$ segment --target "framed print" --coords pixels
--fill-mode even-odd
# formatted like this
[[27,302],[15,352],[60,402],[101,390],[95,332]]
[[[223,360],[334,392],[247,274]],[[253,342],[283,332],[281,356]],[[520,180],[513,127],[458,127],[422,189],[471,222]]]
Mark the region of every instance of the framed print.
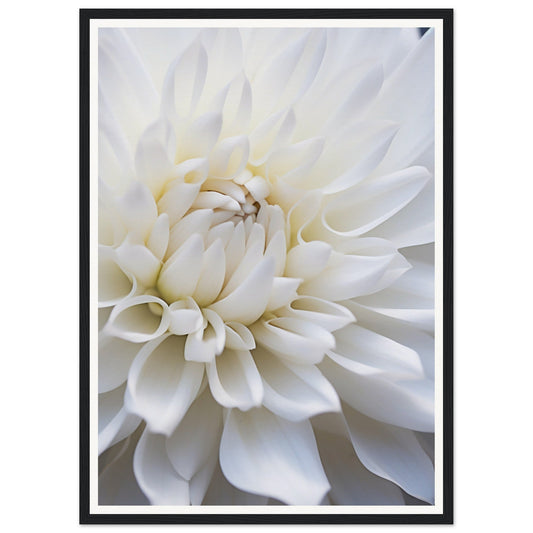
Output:
[[326,10],[80,10],[80,523],[452,523],[452,10]]

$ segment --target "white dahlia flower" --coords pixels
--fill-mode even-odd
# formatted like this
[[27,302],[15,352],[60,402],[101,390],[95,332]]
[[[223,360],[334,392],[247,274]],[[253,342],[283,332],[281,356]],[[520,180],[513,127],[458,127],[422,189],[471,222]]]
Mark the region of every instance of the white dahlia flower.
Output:
[[99,188],[99,398],[100,504],[225,505],[401,505],[434,501],[433,245],[434,48],[431,30],[420,39],[416,29],[219,29],[99,29]]

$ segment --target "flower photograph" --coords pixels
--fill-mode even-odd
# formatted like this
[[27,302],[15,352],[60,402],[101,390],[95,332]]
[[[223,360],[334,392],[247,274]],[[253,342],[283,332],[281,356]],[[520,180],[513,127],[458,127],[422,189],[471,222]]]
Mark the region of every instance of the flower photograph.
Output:
[[335,26],[291,24],[290,19],[273,27],[236,20],[219,25],[185,24],[176,19],[175,24],[104,25],[97,28],[94,101],[97,105],[95,183],[97,248],[94,253],[97,288],[97,355],[90,361],[97,377],[97,506],[128,506],[126,513],[149,507],[211,506],[279,508],[283,506],[383,506],[425,509],[436,502],[436,376],[435,309],[436,40],[434,28],[401,25]]

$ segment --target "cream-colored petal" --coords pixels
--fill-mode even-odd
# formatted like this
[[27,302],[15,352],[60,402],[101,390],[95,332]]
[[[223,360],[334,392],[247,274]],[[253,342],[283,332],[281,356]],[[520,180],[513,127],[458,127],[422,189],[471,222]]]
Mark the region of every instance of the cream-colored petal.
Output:
[[330,332],[338,330],[355,321],[355,318],[350,310],[341,305],[318,298],[307,296],[296,296],[285,309],[278,311],[278,316],[294,317],[303,320],[315,323]]
[[224,348],[226,335],[224,324],[221,318],[213,311],[209,309],[203,309],[205,327],[201,328],[195,332],[188,335],[185,344],[184,356],[186,360],[200,362],[211,362],[215,357],[221,353]]
[[166,449],[168,457],[174,468],[184,479],[190,481],[208,461],[212,453],[218,450],[222,429],[222,409],[213,399],[207,388],[192,404],[187,413],[176,429],[166,440]]
[[330,245],[321,241],[313,241],[304,243],[291,248],[287,254],[285,274],[290,277],[297,277],[306,280],[316,277],[319,273],[323,271],[327,264],[332,250]]
[[169,239],[169,218],[166,213],[162,213],[155,222],[147,242],[147,246],[158,260],[162,260],[167,250]]
[[297,279],[285,277],[275,277],[273,281],[272,287],[269,299],[266,307],[266,311],[273,311],[289,304],[297,297],[297,290],[302,281],[301,279]]
[[[157,297],[149,295],[139,295],[127,299],[116,305],[111,313],[107,323],[103,330],[103,333],[123,339],[127,341],[138,343],[156,339],[167,331],[170,321],[167,303]],[[161,315],[155,314],[151,311],[150,306],[159,305],[162,309]]]
[[243,171],[247,163],[250,149],[249,144],[248,137],[244,135],[225,138],[218,142],[213,151],[210,158],[210,177],[215,178],[230,179],[239,174]]
[[109,307],[117,304],[123,300],[134,295],[137,289],[137,283],[134,277],[130,273],[126,273],[117,263],[116,253],[114,249],[104,246],[99,246],[98,255],[98,301],[99,307]]
[[194,112],[202,93],[207,73],[207,54],[200,40],[196,38],[193,43],[182,52],[170,65],[165,76],[161,98],[161,113],[172,121],[182,118],[190,117]]
[[198,393],[202,380],[204,369],[202,364],[185,361],[183,354],[184,348],[184,338],[173,335],[165,335],[146,344],[139,352],[132,365],[129,373],[125,404],[128,411],[144,418],[150,431],[170,435],[178,425]]
[[173,302],[192,295],[197,285],[201,272],[201,268],[204,249],[203,238],[197,234],[193,234],[189,238],[166,262],[161,270],[157,283],[158,289],[167,301]]
[[216,401],[221,405],[228,408],[235,407],[243,411],[259,406],[263,398],[263,387],[260,375],[249,351],[236,351],[227,349],[206,367],[211,392]]
[[207,306],[215,300],[221,291],[224,282],[226,261],[224,246],[221,240],[217,239],[209,246],[203,254],[201,272],[193,297],[198,304],[203,307]]
[[174,253],[175,254],[194,234],[201,237],[202,242],[213,221],[213,210],[209,209],[198,209],[185,216],[170,229],[169,244],[165,259],[167,263]]
[[136,448],[133,461],[133,466],[136,479],[143,492],[152,505],[190,505],[189,483],[174,470],[166,454],[165,437],[151,432],[145,429]]
[[266,308],[271,292],[274,276],[275,263],[273,257],[266,257],[256,265],[240,286],[223,299],[216,302],[209,307],[225,321],[236,321],[246,325],[252,324],[261,316]]
[[247,350],[251,350],[256,347],[255,340],[250,330],[242,324],[238,322],[228,322],[224,325],[226,334],[225,346],[229,349],[240,351]]
[[141,286],[146,287],[152,287],[155,283],[161,267],[161,261],[153,254],[151,250],[144,245],[138,244],[131,244],[128,239],[115,249],[117,263],[123,270],[132,274]]
[[332,349],[335,345],[334,337],[324,329],[319,326],[295,318],[282,317],[271,319],[267,321],[263,320],[257,322],[250,327],[257,343],[274,352],[287,361],[298,364],[316,364],[322,360],[327,350]]
[[173,303],[169,307],[169,314],[170,318],[169,331],[176,335],[186,335],[196,331],[202,327],[203,323],[203,316],[197,304],[192,298],[189,297]]
[[194,183],[184,183],[179,180],[173,180],[169,185],[157,203],[159,212],[167,214],[169,221],[169,227],[173,227],[183,216],[189,209],[197,195],[200,189],[200,184]]
[[296,365],[283,361],[263,348],[259,347],[253,351],[254,360],[263,380],[264,392],[263,405],[271,411],[287,420],[296,421],[308,419],[320,413],[335,411],[340,411],[340,402],[333,387],[314,365]]
[[146,185],[139,182],[133,182],[125,194],[117,200],[117,209],[131,237],[132,242],[138,244],[143,244],[148,237],[158,215],[157,206],[150,190]]
[[311,426],[308,421],[290,422],[274,415],[264,408],[242,412],[237,409],[231,410],[226,420],[220,448],[220,464],[226,478],[235,486],[243,490],[276,498],[288,504],[297,505],[318,505],[330,488],[322,467]]

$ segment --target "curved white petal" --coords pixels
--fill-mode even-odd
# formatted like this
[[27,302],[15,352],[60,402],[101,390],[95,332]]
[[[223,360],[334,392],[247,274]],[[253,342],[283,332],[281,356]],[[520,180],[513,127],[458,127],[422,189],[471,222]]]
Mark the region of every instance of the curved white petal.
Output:
[[433,331],[435,318],[434,303],[434,269],[432,265],[416,260],[411,260],[413,267],[387,288],[379,292],[358,298],[357,303],[364,307],[387,316],[409,322],[426,331]]
[[131,244],[127,240],[115,249],[117,263],[125,272],[130,272],[141,285],[145,287],[150,287],[154,285],[161,267],[161,261],[146,246],[138,244]]
[[99,246],[98,255],[98,301],[99,307],[109,307],[117,304],[123,300],[134,295],[137,289],[137,283],[134,277],[130,274],[125,272],[117,263],[115,250],[106,246]]
[[254,165],[258,166],[264,163],[272,152],[287,143],[291,136],[295,125],[295,119],[294,112],[283,109],[272,115],[267,119],[260,123],[249,136],[250,146],[250,157],[249,162]]
[[338,330],[355,321],[355,318],[350,310],[343,306],[322,299],[309,296],[296,296],[286,308],[278,311],[278,316],[293,317],[314,323],[331,332]]
[[167,213],[162,213],[155,222],[147,242],[147,246],[157,259],[161,261],[165,255],[168,246],[169,238],[169,218]]
[[98,389],[99,393],[111,391],[122,384],[126,381],[131,364],[141,347],[138,343],[131,343],[115,337],[109,337],[103,336],[99,343],[98,354]]
[[157,206],[150,190],[147,186],[139,182],[133,182],[124,195],[117,200],[117,209],[131,237],[132,242],[140,244],[145,242],[158,216]]
[[141,418],[135,415],[128,413],[123,406],[124,400],[125,385],[113,390],[99,395],[98,408],[98,453],[100,454],[115,444],[124,439],[134,432],[141,422]]
[[[317,240],[312,236],[306,239],[302,238],[303,233],[320,211],[322,200],[322,193],[318,191],[310,191],[302,197],[295,198],[294,204],[290,206],[287,218],[287,228],[289,232],[288,241],[291,242],[297,241],[300,245],[307,241],[312,241]],[[276,201],[281,202],[278,197]]]
[[314,30],[310,31],[298,39],[291,43],[276,56],[272,57],[271,61],[260,68],[253,80],[253,94],[254,110],[258,110],[256,115],[268,113],[275,107],[279,109],[291,104],[307,89],[314,79],[321,63],[326,45],[326,36],[324,30]]
[[[213,210],[209,209],[200,209],[191,212],[170,228],[169,243],[165,260],[168,263],[171,256],[175,253],[189,240],[193,237],[196,239],[200,237],[203,242],[203,237],[206,236],[213,220]],[[196,245],[200,242],[197,239]],[[193,244],[190,241],[189,245]]]
[[273,281],[271,292],[266,308],[266,311],[271,311],[276,310],[283,306],[290,304],[297,296],[297,290],[302,280],[285,277],[275,277]]
[[226,334],[225,346],[230,349],[239,351],[242,350],[250,350],[256,347],[255,340],[250,330],[245,326],[237,322],[228,322],[224,325]]
[[322,360],[326,351],[333,348],[335,344],[334,337],[327,331],[319,326],[298,319],[286,317],[257,321],[250,328],[257,342],[288,361],[297,364],[316,364]]
[[435,238],[434,210],[435,186],[434,180],[429,180],[427,184],[413,200],[401,210],[387,220],[370,231],[367,235],[374,235],[383,237],[393,242],[399,248],[433,242]]
[[190,505],[189,483],[174,470],[166,454],[165,437],[151,433],[147,428],[143,433],[136,448],[133,461],[133,466],[136,479],[143,492],[152,505]]
[[183,419],[175,430],[166,441],[166,449],[168,457],[174,468],[184,479],[190,481],[208,461],[213,452],[218,449],[220,439],[222,432],[222,409],[213,399],[207,388],[192,404]]
[[[223,289],[219,295],[219,299],[223,299],[240,286],[253,270],[261,261],[263,258],[265,234],[263,226],[259,224],[252,224],[252,228],[249,236],[245,243],[244,254],[240,259],[235,269],[225,284]],[[246,235],[246,228],[244,224],[238,234],[244,232],[243,239]],[[230,263],[229,251],[227,249],[226,256],[228,263]],[[229,272],[226,272],[227,279]],[[234,243],[230,241],[230,246]],[[274,257],[273,261],[275,265]]]
[[[434,30],[429,30],[417,43],[397,69],[385,82],[382,90],[374,102],[370,113],[374,116],[386,117],[390,119],[405,122],[430,106],[434,106],[434,82],[432,76],[428,76],[429,72],[434,72]],[[412,126],[402,134],[407,138],[417,138],[417,128]],[[427,123],[431,126],[431,115],[424,125],[422,120],[418,126],[424,128]],[[432,131],[427,137],[432,138]]]
[[331,254],[332,249],[330,245],[321,241],[314,241],[303,243],[291,248],[287,254],[285,276],[301,278],[307,280],[316,277],[319,273],[323,271],[327,264]]
[[197,39],[171,63],[166,74],[162,90],[161,101],[161,113],[173,122],[180,118],[190,117],[194,111],[203,91],[207,70],[207,54],[199,39]]
[[[344,69],[329,85],[323,92],[323,97],[327,98],[329,116],[325,116],[327,120],[323,130],[327,134],[334,134],[343,128],[348,121],[352,121],[361,115],[371,101],[377,96],[384,80],[383,65],[371,62],[361,66]],[[324,108],[323,99],[321,102]]]
[[200,362],[210,362],[223,351],[225,343],[226,334],[225,330],[224,323],[217,313],[208,309],[203,309],[204,326],[192,333],[188,335],[185,344],[184,355],[186,360]]
[[401,490],[392,483],[375,475],[364,466],[355,453],[349,439],[321,431],[317,431],[317,442],[325,470],[332,487],[328,495],[333,505],[405,505]]
[[197,183],[184,183],[179,180],[175,180],[170,183],[165,191],[158,201],[157,205],[160,212],[167,214],[169,221],[169,227],[173,227],[177,223],[178,223],[191,206],[199,191],[201,185]]
[[165,263],[162,268],[157,282],[157,286],[162,295],[169,301],[173,302],[192,295],[197,285],[201,272],[201,267],[204,249],[203,238],[197,234],[193,234]]
[[290,422],[276,416],[264,408],[259,408],[245,413],[233,408],[226,419],[220,449],[220,464],[226,478],[239,489],[276,498],[288,504],[297,505],[318,505],[330,487],[320,461],[312,429],[308,421]]
[[406,271],[410,266],[397,251],[383,255],[345,255],[333,252],[327,267],[315,277],[303,283],[300,287],[300,294],[312,296],[332,301],[338,301],[374,293],[382,289]]
[[213,151],[210,158],[210,178],[217,178],[230,179],[241,173],[244,169],[248,160],[249,152],[250,151],[248,137],[243,135],[225,138],[218,142]]
[[284,146],[270,155],[267,162],[266,169],[266,173],[271,180],[280,179],[293,184],[301,183],[302,178],[306,178],[310,170],[319,158],[324,147],[325,141],[324,137],[314,137],[288,146]]
[[216,239],[205,251],[202,260],[202,269],[200,275],[193,297],[200,306],[206,306],[212,303],[218,296],[222,288],[224,282],[226,267],[226,257],[223,243],[220,239]]
[[150,190],[155,197],[159,197],[161,191],[167,180],[174,176],[174,162],[176,147],[176,141],[174,129],[169,121],[163,119],[159,119],[153,123],[144,131],[137,144],[135,156],[135,167],[137,176]]
[[421,330],[412,325],[405,322],[401,322],[376,312],[371,311],[358,305],[354,302],[343,302],[357,317],[359,325],[386,337],[416,352],[423,367],[426,376],[434,380],[435,373],[435,340],[431,334]]
[[189,483],[189,489],[191,505],[201,505],[206,495],[208,489],[212,481],[218,461],[218,449],[212,452],[207,461],[192,478]]
[[196,28],[166,28],[160,27],[156,28],[138,27],[132,27],[124,30],[135,47],[154,83],[155,87],[159,90],[162,88],[164,79],[170,64],[186,50],[198,35],[200,30]]
[[[134,165],[133,161],[132,150],[114,115],[105,98],[99,91],[99,109],[98,126],[99,130],[98,147],[98,167],[99,195],[103,184],[115,190],[124,192],[133,178],[134,174]],[[101,235],[101,227],[99,227],[99,232]]]
[[219,137],[222,124],[222,118],[221,113],[209,112],[200,116],[189,125],[185,129],[178,139],[177,156],[177,160],[182,161],[189,159],[209,156]]
[[170,318],[169,331],[176,335],[186,335],[196,331],[203,326],[203,316],[197,304],[192,298],[188,297],[189,298],[172,303],[169,307],[169,314]]
[[214,361],[207,364],[206,370],[212,395],[219,404],[228,408],[236,407],[244,411],[260,405],[263,397],[263,387],[260,375],[249,351],[237,351],[226,349],[220,356],[216,357]]
[[336,393],[332,386],[314,365],[294,365],[283,361],[262,348],[256,348],[253,352],[253,357],[263,381],[264,391],[263,405],[272,412],[288,420],[297,421],[308,419],[313,416],[320,413],[340,410],[340,403]]
[[[387,337],[365,328],[357,324],[351,324],[342,329],[335,332],[336,347],[327,354],[331,359],[346,369],[362,375],[373,374],[389,379],[419,379],[424,377],[423,365],[417,352]],[[370,372],[373,368],[376,372]]]
[[245,237],[245,231],[243,222],[241,221],[235,226],[232,234],[225,248],[226,254],[226,267],[225,284],[230,279],[240,262],[241,262],[244,255],[246,242]]
[[[157,297],[146,294],[132,297],[122,301],[114,307],[104,328],[103,333],[109,335],[118,337],[124,340],[137,343],[144,342],[156,339],[166,332],[170,323],[170,319],[167,303]],[[158,306],[162,308],[161,314],[154,314],[150,308],[154,306]]]
[[321,219],[324,226],[333,233],[346,236],[355,236],[360,235],[374,228],[391,217],[404,207],[419,193],[429,180],[431,174],[423,167],[414,166],[385,176],[367,180],[334,198],[323,208]]
[[208,67],[205,91],[209,100],[213,95],[214,89],[225,85],[233,79],[241,71],[243,63],[243,51],[241,34],[239,29],[235,28],[210,28],[202,30],[201,36],[202,42],[206,50],[208,57]]
[[335,388],[341,399],[355,409],[368,416],[380,421],[418,431],[427,432],[434,432],[434,394],[432,381],[424,378],[410,381],[393,381],[379,376],[367,375],[354,372],[326,357],[318,367]]
[[134,147],[141,133],[153,118],[157,116],[158,100],[157,92],[142,62],[130,40],[123,30],[116,28],[103,28],[99,34],[98,45],[99,49],[98,58],[98,82],[100,91],[112,110],[122,130],[126,135],[130,148]]
[[406,429],[382,423],[367,417],[350,408],[346,407],[343,411],[347,422],[354,448],[361,462],[370,470],[376,474],[395,483],[412,496],[430,503],[434,503],[434,470],[430,459],[421,446],[413,431]]
[[127,391],[125,399],[127,410],[144,418],[150,431],[170,435],[182,419],[190,405],[194,400],[201,384],[204,371],[203,365],[197,363],[185,361],[183,356],[184,344],[184,338],[172,335],[165,335],[146,344],[137,355],[131,367],[128,379]]
[[358,137],[352,148],[355,154],[363,154],[356,159],[354,157],[350,162],[350,167],[336,177],[322,189],[324,194],[335,194],[347,190],[360,182],[369,176],[382,160],[390,146],[398,130],[398,125],[393,122],[383,122],[385,123],[370,124],[364,123],[362,126],[363,134]]
[[223,111],[223,123],[221,135],[224,138],[229,136],[236,135],[248,130],[250,122],[252,109],[252,92],[250,82],[243,73],[235,78],[229,85],[224,104]]
[[273,256],[275,260],[275,276],[282,276],[285,269],[286,253],[286,239],[284,229],[280,229],[269,239],[264,253],[265,257]]
[[209,307],[224,319],[224,321],[235,321],[247,325],[254,323],[263,313],[268,303],[273,282],[274,274],[275,262],[272,257],[266,257],[258,263],[241,285],[223,299],[216,302]]

